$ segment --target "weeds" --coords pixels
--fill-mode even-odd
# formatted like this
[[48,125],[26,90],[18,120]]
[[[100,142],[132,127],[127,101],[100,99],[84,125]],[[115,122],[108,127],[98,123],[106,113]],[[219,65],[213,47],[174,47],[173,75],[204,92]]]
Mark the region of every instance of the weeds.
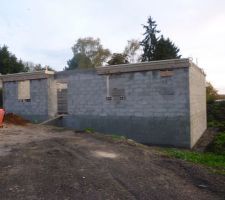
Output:
[[116,135],[108,135],[114,140],[125,140],[128,139],[124,136]]
[[94,133],[96,131],[92,128],[85,128],[85,130],[84,131],[88,133]]
[[225,155],[221,155],[213,153],[203,153],[185,150],[180,150],[172,148],[167,148],[169,149],[164,149],[163,152],[172,157],[195,163],[197,164],[201,164],[210,167],[215,172],[225,175]]
[[224,132],[222,133],[221,133],[215,136],[215,137],[213,141],[209,146],[207,149],[207,151],[208,151],[212,152],[216,154],[225,156],[225,132]]

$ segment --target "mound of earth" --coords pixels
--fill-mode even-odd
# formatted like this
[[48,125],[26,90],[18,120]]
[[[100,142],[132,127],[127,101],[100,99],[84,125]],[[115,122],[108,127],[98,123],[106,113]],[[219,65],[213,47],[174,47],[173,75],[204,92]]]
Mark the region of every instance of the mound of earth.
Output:
[[5,114],[4,118],[4,122],[9,123],[16,125],[26,125],[29,121],[25,119],[20,116],[16,115],[12,113],[9,113]]

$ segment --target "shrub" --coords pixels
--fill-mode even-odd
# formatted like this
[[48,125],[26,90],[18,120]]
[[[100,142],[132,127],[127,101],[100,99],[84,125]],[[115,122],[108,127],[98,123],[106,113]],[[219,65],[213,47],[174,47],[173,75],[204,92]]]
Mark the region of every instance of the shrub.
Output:
[[206,89],[206,93],[207,103],[209,104],[214,103],[217,98],[218,100],[219,94],[218,96],[218,91],[213,87],[211,83],[208,82],[207,85]]
[[216,103],[207,104],[207,112],[208,126],[211,127],[215,127],[219,129],[219,131],[224,132],[225,130],[225,102],[214,102]]
[[216,136],[215,137],[212,143],[208,146],[207,151],[208,151],[212,152],[216,154],[225,156],[225,132],[221,133]]

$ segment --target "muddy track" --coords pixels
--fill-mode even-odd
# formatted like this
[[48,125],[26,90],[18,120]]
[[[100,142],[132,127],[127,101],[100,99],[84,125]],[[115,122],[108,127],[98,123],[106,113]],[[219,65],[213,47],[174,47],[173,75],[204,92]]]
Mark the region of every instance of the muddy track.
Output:
[[[15,127],[7,129],[8,136],[4,135],[0,141],[1,146],[0,151],[4,151],[4,140],[6,140],[8,152],[0,157],[0,200],[51,200],[94,199],[135,199],[174,200],[179,199],[186,200],[200,200],[225,199],[225,177],[220,175],[213,174],[203,167],[193,165],[179,160],[166,157],[157,152],[154,148],[143,148],[140,146],[131,146],[125,143],[112,142],[87,134],[74,133],[74,131],[63,130],[44,126],[32,128],[28,126],[23,128],[19,127],[20,131]],[[36,137],[39,132],[40,137]],[[16,136],[12,133],[15,131]]]

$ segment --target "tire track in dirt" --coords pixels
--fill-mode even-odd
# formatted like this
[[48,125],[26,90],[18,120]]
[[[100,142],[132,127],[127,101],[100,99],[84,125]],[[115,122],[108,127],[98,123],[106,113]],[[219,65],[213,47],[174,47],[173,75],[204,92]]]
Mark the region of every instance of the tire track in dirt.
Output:
[[132,198],[130,198],[136,200],[139,199],[138,195],[136,194],[127,187],[126,184],[122,183],[124,182],[122,181],[117,177],[113,175],[110,173],[110,177],[111,176],[113,181],[114,181],[122,188],[130,194]]

